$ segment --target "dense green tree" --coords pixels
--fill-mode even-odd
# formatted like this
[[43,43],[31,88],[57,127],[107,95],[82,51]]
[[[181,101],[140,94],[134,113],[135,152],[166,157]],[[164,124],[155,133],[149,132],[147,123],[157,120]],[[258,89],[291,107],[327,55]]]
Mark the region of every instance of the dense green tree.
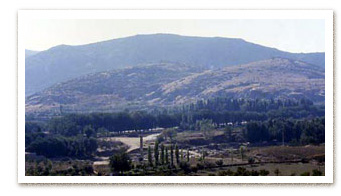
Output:
[[232,134],[232,129],[233,131],[232,127],[228,126],[227,125],[224,129],[224,133],[227,137],[228,141],[233,142],[235,141],[235,139]]
[[[311,101],[302,99],[301,100],[293,99],[274,100],[268,99],[240,99],[218,98],[207,100],[199,100],[198,103],[185,105],[168,109],[158,109],[150,111],[141,111],[110,113],[72,114],[63,114],[62,116],[53,118],[44,125],[40,123],[27,122],[25,126],[26,133],[37,132],[42,132],[43,129],[55,134],[60,134],[68,137],[82,134],[84,129],[89,125],[96,132],[98,129],[103,128],[111,132],[116,132],[120,133],[126,130],[135,130],[148,129],[156,127],[161,127],[168,128],[164,135],[172,141],[175,137],[176,131],[173,127],[179,126],[184,129],[195,129],[203,131],[206,137],[210,137],[211,130],[214,130],[215,126],[228,123],[239,123],[243,121],[266,121],[281,118],[278,122],[291,118],[295,119],[314,118],[324,116],[324,105],[314,105]],[[324,139],[322,133],[315,134],[318,130],[311,132],[307,129],[302,141],[296,136],[300,133],[295,133],[296,141],[305,143],[316,142],[315,137],[320,137],[319,141]],[[276,131],[275,127],[284,128],[285,131],[284,136],[285,142],[289,141],[294,137],[292,136],[293,131],[286,131],[292,126],[285,122],[284,126],[275,122],[273,127],[268,127]],[[249,134],[263,133],[264,127],[261,126]],[[283,136],[282,132],[278,133],[273,132],[271,136],[276,135],[278,141],[282,140]],[[265,141],[262,136],[255,139]],[[226,136],[231,136],[229,129]],[[90,130],[87,135],[92,135]]]
[[50,158],[55,157],[63,157],[67,156],[74,157],[91,157],[96,152],[98,145],[96,139],[92,138],[84,138],[83,136],[73,137],[66,137],[58,135],[51,135],[43,138],[39,137],[32,142],[30,144],[26,149],[27,152],[34,152],[38,154],[38,155],[42,155]]
[[44,125],[38,124],[40,123],[30,122],[26,122],[25,125],[25,133],[38,133],[42,132],[42,126]]
[[110,157],[110,167],[113,172],[120,172],[118,173],[123,174],[124,171],[129,171],[131,168],[131,160],[127,153],[123,152],[123,153],[114,154],[114,155]]
[[88,138],[95,136],[96,132],[95,131],[92,127],[91,125],[88,125],[83,128],[83,132],[87,137]]
[[166,141],[168,137],[169,139],[172,144],[173,139],[176,137],[177,133],[176,129],[172,128],[168,128],[170,129],[166,129],[162,131],[162,135],[165,137]]
[[213,121],[210,119],[202,119],[204,120],[199,120],[196,122],[196,126],[198,130],[200,130],[204,135],[204,137],[208,139],[212,137],[212,135],[214,132],[214,128],[215,128],[213,124]]

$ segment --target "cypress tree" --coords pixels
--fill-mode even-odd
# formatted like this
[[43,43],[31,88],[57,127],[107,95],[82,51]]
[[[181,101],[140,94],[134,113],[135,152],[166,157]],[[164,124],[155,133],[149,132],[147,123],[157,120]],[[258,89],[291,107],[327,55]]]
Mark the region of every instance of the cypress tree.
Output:
[[151,147],[149,145],[148,147],[148,162],[150,166],[153,166],[153,162],[152,157]]
[[159,146],[157,139],[155,142],[154,151],[154,155],[155,165],[156,167],[159,163],[159,150],[158,146]]
[[242,161],[244,160],[244,147],[242,145],[240,148],[240,152]]
[[164,153],[165,149],[163,144],[162,143],[160,147],[161,149],[161,156],[160,154],[161,161],[162,166],[165,162],[165,151]]
[[179,149],[177,143],[175,146],[175,153],[176,163],[179,164]]
[[189,149],[187,149],[187,162],[191,161],[190,160],[190,156]]
[[172,168],[174,165],[174,159],[173,161],[174,156],[173,158],[174,154],[173,146],[171,143],[170,149],[171,147],[170,151],[172,152],[170,152],[171,166]]
[[169,158],[168,151],[168,147],[166,147],[165,150],[165,160],[166,164],[169,164]]

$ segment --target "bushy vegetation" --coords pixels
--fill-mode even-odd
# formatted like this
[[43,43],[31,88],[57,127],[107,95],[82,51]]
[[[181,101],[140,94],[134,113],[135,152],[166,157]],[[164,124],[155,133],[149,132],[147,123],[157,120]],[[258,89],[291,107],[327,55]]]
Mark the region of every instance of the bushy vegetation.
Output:
[[26,170],[25,175],[28,176],[86,176],[95,175],[94,170],[90,162],[88,161],[52,161],[48,159],[44,159],[46,160],[37,161],[33,160],[27,160],[25,163]]
[[[209,168],[220,168],[227,165],[226,159],[217,159],[212,162],[207,161],[210,157],[206,150],[200,150],[201,157],[197,160],[190,161],[189,150],[190,145],[197,145],[224,144],[233,145],[237,152],[239,161],[252,165],[257,164],[255,157],[246,155],[249,143],[257,145],[267,145],[283,143],[293,145],[321,144],[325,142],[325,129],[324,106],[314,105],[310,100],[254,100],[217,98],[212,100],[200,101],[196,103],[174,108],[162,109],[150,111],[127,111],[115,113],[66,114],[62,116],[52,118],[44,122],[28,121],[25,127],[25,142],[26,152],[32,152],[50,159],[68,157],[72,159],[89,159],[105,151],[106,156],[111,156],[108,171],[116,175],[185,175],[201,171],[205,171]],[[127,148],[111,148],[113,142],[100,137],[107,137],[111,135],[118,135],[127,130],[132,130],[135,135],[143,133],[139,131],[158,127],[165,127],[152,145],[148,146],[145,161],[139,157],[139,162],[133,162],[126,152]],[[218,173],[211,173],[211,175],[269,175],[269,171],[263,170],[259,171],[253,170],[249,171],[244,168],[239,168],[235,171],[222,171]],[[50,175],[52,171],[47,161],[45,165],[41,163],[29,167],[27,171],[28,175]],[[65,170],[55,175],[94,175],[92,168],[85,166],[81,170],[79,167],[71,168],[69,172]],[[181,136],[188,134],[196,135],[192,139],[198,143],[191,143],[181,140]],[[320,170],[312,171],[312,175],[322,175]],[[280,171],[271,170],[275,175],[280,175]],[[324,158],[324,154],[318,154],[321,158]],[[114,141],[119,146],[124,144]],[[217,148],[213,145],[209,148]],[[205,143],[200,143],[203,139]],[[110,175],[106,171],[105,175]],[[184,153],[184,149],[188,151]]]
[[34,141],[30,142],[26,149],[26,151],[30,152],[34,152],[38,154],[38,155],[42,155],[48,157],[77,157],[82,158],[92,156],[95,151],[96,153],[97,147],[97,143],[96,139],[92,138],[87,138],[82,136],[72,137],[66,137],[59,135],[46,135],[43,137],[36,137]]
[[127,153],[121,152],[120,153],[114,154],[114,155],[110,157],[110,164],[109,164],[112,171],[115,172],[119,173],[121,175],[124,173],[122,172],[129,171],[131,168],[131,160]]
[[[121,112],[117,113],[101,113],[79,114],[67,114],[60,117],[55,117],[48,121],[42,129],[48,130],[50,133],[59,134],[66,136],[74,136],[85,132],[89,136],[99,133],[105,134],[106,131],[113,132],[121,132],[127,130],[144,130],[159,127],[168,128],[177,126],[183,129],[195,130],[198,127],[197,122],[205,119],[209,120],[215,125],[231,123],[236,123],[244,121],[265,121],[278,118],[285,119],[293,118],[294,119],[300,119],[308,117],[317,117],[324,116],[324,106],[315,106],[311,101],[303,99],[299,100],[266,100],[255,100],[217,98],[212,100],[200,101],[196,103],[173,108],[148,111]],[[35,130],[39,129],[39,125],[30,123],[26,127],[27,130]]]
[[261,171],[254,170],[250,170],[252,171],[245,169],[247,168],[242,167],[238,167],[237,169],[238,170],[234,172],[231,170],[226,170],[218,172],[218,175],[221,176],[265,176],[269,175],[270,172],[266,170],[259,170]]
[[246,127],[246,139],[251,142],[274,141],[272,140],[280,141],[288,143],[305,145],[308,144],[319,144],[325,142],[325,118],[317,118],[310,120],[304,120],[282,119],[274,119],[263,122],[249,122]]
[[177,110],[180,111],[197,111],[201,110],[220,111],[231,111],[254,112],[266,112],[274,110],[278,110],[286,108],[304,108],[302,107],[308,108],[313,105],[313,102],[307,99],[242,99],[244,98],[238,99],[233,99],[225,97],[218,97],[212,99],[204,100],[200,100],[195,103],[184,105]]

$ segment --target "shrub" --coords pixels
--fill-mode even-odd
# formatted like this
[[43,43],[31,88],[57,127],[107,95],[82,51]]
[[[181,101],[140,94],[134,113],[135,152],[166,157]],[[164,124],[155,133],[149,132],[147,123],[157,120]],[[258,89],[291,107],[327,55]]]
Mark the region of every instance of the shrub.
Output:
[[204,169],[204,165],[200,163],[197,163],[197,166],[196,166],[198,170],[200,170]]
[[186,174],[190,173],[191,171],[189,163],[183,161],[182,163],[181,161],[179,165],[180,167],[184,172]]
[[228,170],[220,171],[218,173],[219,176],[233,176],[234,175],[233,170],[232,172],[229,168]]
[[223,164],[223,160],[221,159],[219,161],[218,159],[215,163],[217,164],[215,165],[222,166]]
[[319,170],[316,169],[312,170],[312,176],[321,176],[324,174]]
[[252,164],[255,163],[255,159],[253,157],[249,157],[248,159],[248,163]]
[[303,176],[310,176],[310,172],[304,172],[300,175]]
[[249,176],[250,174],[250,172],[245,169],[247,168],[242,167],[238,167],[237,170],[234,175],[237,176]]
[[198,168],[195,166],[191,167],[190,166],[191,171],[195,173],[198,171]]
[[263,169],[259,171],[259,175],[264,176],[270,175],[269,174],[270,172],[264,169]]

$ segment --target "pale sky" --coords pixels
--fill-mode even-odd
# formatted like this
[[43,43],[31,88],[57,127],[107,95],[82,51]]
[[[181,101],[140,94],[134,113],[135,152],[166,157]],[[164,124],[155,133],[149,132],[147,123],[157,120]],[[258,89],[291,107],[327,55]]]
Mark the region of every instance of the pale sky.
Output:
[[25,37],[25,48],[38,51],[45,50],[54,46],[62,44],[71,45],[80,45],[141,34],[167,33],[192,36],[215,37],[241,38],[247,41],[266,46],[271,47],[290,52],[325,52],[325,33],[324,20],[305,20],[301,19],[289,20],[209,20],[156,20],[121,20],[117,19],[109,20],[93,20],[83,19],[77,20],[73,19],[45,20],[32,20],[24,25]]

